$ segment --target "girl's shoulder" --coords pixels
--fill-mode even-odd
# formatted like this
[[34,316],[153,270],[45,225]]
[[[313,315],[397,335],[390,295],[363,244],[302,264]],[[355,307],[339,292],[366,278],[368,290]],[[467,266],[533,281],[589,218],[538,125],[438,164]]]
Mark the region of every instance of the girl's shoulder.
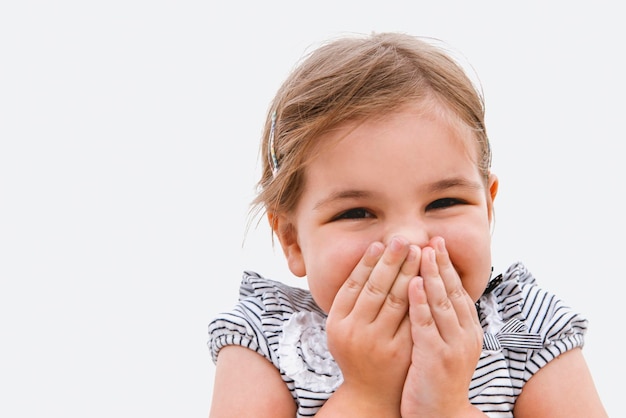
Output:
[[571,339],[578,345],[582,345],[582,340],[587,328],[587,320],[555,294],[540,286],[532,274],[522,262],[515,262],[502,275],[494,279],[494,285],[489,286],[487,291],[481,297],[477,303],[481,323],[486,332],[495,334],[508,324],[516,323],[523,324],[524,332],[541,336],[544,343],[552,341]]
[[275,280],[270,279],[251,271],[245,271],[242,276],[238,300],[229,311],[218,313],[209,324],[209,340],[208,344],[214,361],[216,361],[219,350],[227,345],[238,345],[247,347],[262,355],[274,363],[277,362],[276,349],[276,344],[281,334],[285,322],[291,318],[294,313],[303,311],[321,313],[321,309],[317,306],[308,290],[290,286]]
[[276,280],[270,279],[252,271],[244,271],[239,291],[239,301],[254,300],[258,305],[266,314],[279,313],[290,315],[299,311],[313,311],[322,313],[321,309],[317,306],[308,290],[291,286]]

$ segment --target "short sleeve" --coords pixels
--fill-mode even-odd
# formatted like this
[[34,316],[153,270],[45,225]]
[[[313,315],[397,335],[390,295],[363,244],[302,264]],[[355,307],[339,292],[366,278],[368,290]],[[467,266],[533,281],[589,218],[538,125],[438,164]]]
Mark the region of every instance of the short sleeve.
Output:
[[481,322],[485,329],[493,328],[493,324],[505,324],[511,321],[518,321],[524,324],[524,330],[528,335],[539,336],[540,345],[529,350],[525,366],[524,379],[526,381],[549,362],[564,353],[574,348],[583,346],[588,323],[587,319],[573,309],[562,300],[552,293],[538,286],[535,279],[522,263],[516,263],[511,266],[503,276],[502,283],[495,288],[490,295],[484,295],[479,302],[481,314]]
[[268,346],[264,342],[264,338],[258,338],[262,333],[255,318],[255,311],[257,311],[254,300],[244,300],[239,302],[231,312],[223,313],[216,316],[209,324],[209,340],[208,344],[211,354],[213,362],[216,362],[218,354],[221,348],[228,345],[239,345],[250,349],[270,359]]
[[534,280],[524,279],[531,276],[522,265],[518,271],[525,301],[522,307],[522,315],[527,318],[527,323],[530,331],[540,334],[544,340],[543,348],[533,353],[528,360],[525,379],[527,380],[546,364],[560,355],[575,348],[584,346],[584,338],[588,328],[588,321],[584,316],[573,309],[561,299],[552,293],[537,286]]
[[[312,330],[322,331],[327,316],[314,301],[308,290],[292,287],[280,282],[265,278],[253,272],[245,271],[241,283],[239,300],[231,311],[219,314],[209,323],[209,339],[208,343],[213,361],[217,362],[219,352],[224,346],[237,345],[249,348],[263,356],[275,366],[293,397],[298,407],[297,417],[313,416],[331,395],[335,384],[341,377],[339,370],[332,367],[333,360],[323,348],[319,352],[314,350],[322,347],[325,335],[319,334],[311,340],[306,339],[304,346],[314,349],[301,349],[298,330],[310,337]],[[282,337],[286,326],[291,339],[286,342]],[[318,375],[315,369],[308,369],[309,366],[322,367],[323,372]],[[320,384],[312,384],[308,378],[312,373],[315,381],[320,380]],[[291,334],[294,329],[289,326],[296,328],[296,334]],[[310,323],[306,319],[315,320]],[[308,325],[301,329],[300,325]]]
[[262,355],[274,364],[278,365],[276,348],[283,329],[284,322],[288,320],[294,312],[302,310],[323,313],[314,302],[308,291],[288,286],[280,282],[265,278],[254,272],[246,271],[243,275],[239,293],[239,300],[231,311],[218,314],[209,324],[209,339],[208,343],[213,361],[216,362],[220,349],[228,345],[237,345],[249,348]]

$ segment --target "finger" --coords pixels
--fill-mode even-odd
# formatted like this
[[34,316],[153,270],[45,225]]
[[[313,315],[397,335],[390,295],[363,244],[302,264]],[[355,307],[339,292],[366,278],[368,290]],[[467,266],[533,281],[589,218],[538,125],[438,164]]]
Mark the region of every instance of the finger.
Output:
[[409,316],[411,327],[411,335],[414,344],[424,348],[430,344],[435,344],[440,338],[439,332],[431,311],[424,285],[424,279],[420,276],[416,276],[410,280],[408,289],[409,299]]
[[455,307],[449,297],[443,280],[440,274],[437,263],[435,250],[431,247],[426,247],[422,249],[420,273],[424,280],[424,287],[433,319],[442,338],[447,342],[451,342],[452,338],[457,335],[460,326]]
[[[407,312],[402,319],[394,336],[394,338],[400,338],[405,339],[407,344],[412,344],[411,325],[408,309],[407,308]],[[407,301],[408,299],[408,285],[407,287]]]
[[409,244],[407,240],[401,237],[393,237],[384,252],[378,263],[374,267],[357,300],[354,308],[353,313],[365,321],[372,322],[376,319],[387,300],[390,292],[396,280],[404,262],[409,252]]
[[340,318],[344,318],[350,314],[353,310],[357,300],[363,288],[374,268],[380,259],[384,251],[384,245],[380,242],[373,242],[367,249],[360,261],[340,288],[335,297],[332,305],[329,314]]
[[452,304],[457,315],[460,324],[464,327],[471,325],[475,325],[479,323],[475,307],[474,302],[466,291],[458,274],[449,257],[445,244],[445,240],[441,237],[437,237],[433,241],[439,273],[442,278],[448,297]]
[[400,324],[403,319],[407,317],[409,305],[408,287],[411,279],[416,276],[419,268],[419,262],[421,251],[419,247],[412,245],[409,248],[408,253],[392,286],[379,313],[377,320],[385,321],[391,325],[387,328],[392,332],[393,336],[399,329],[393,327],[393,324]]

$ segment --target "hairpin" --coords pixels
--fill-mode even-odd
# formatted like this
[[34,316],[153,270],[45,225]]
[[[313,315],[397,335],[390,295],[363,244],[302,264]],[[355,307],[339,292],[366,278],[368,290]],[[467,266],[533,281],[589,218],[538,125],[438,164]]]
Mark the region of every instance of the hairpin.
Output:
[[278,161],[275,150],[274,143],[275,132],[276,118],[276,110],[272,113],[268,147],[268,159],[272,169],[273,176],[275,177],[279,167]]

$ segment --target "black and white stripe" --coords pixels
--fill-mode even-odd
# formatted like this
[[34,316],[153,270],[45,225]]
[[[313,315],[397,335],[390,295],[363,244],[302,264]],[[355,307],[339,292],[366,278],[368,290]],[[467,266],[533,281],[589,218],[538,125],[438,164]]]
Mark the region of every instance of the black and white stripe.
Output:
[[[574,312],[554,295],[538,287],[533,277],[520,262],[511,266],[503,276],[503,281],[488,294],[482,296],[477,305],[482,326],[485,331],[484,348],[473,376],[469,390],[469,400],[490,417],[511,417],[515,401],[525,384],[539,369],[564,352],[583,345],[587,324],[586,319]],[[249,348],[270,360],[279,370],[297,405],[297,417],[313,416],[333,393],[315,392],[296,386],[295,382],[280,369],[277,348],[283,325],[295,312],[312,311],[324,314],[315,303],[307,290],[290,287],[282,283],[264,278],[255,272],[244,272],[240,293],[240,299],[232,311],[220,314],[209,325],[209,345],[213,361],[217,361],[219,350],[226,345],[239,345]],[[486,311],[493,312],[498,316],[494,322],[493,314],[486,315]],[[500,324],[497,332],[493,332],[494,324]],[[489,310],[485,304],[495,304]]]

